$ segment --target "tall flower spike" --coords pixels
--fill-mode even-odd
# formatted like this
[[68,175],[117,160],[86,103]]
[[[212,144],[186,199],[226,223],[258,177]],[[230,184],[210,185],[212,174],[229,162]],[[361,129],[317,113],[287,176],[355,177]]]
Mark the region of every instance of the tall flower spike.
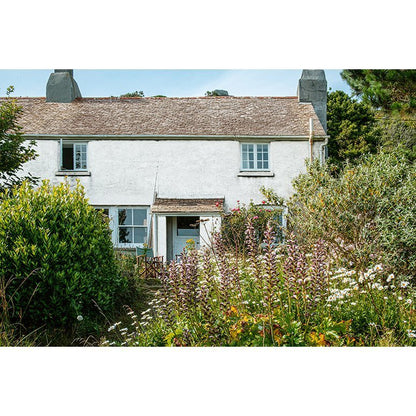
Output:
[[276,251],[274,246],[275,238],[275,233],[272,226],[270,220],[267,224],[266,229],[264,233],[264,238],[263,242],[265,246],[264,249],[264,263],[263,274],[265,293],[265,298],[266,302],[269,306],[269,308],[273,308],[275,305],[275,295],[278,288],[279,281],[278,277],[277,266],[277,256]]
[[262,270],[261,263],[259,257],[259,247],[257,239],[255,233],[255,229],[252,222],[252,218],[248,218],[247,225],[245,232],[245,240],[247,247],[248,252],[249,268],[256,280],[261,286],[261,278]]

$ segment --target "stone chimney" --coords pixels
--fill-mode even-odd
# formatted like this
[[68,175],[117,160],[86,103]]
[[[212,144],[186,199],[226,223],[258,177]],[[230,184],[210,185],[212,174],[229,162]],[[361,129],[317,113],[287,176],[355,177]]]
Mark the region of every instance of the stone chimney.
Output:
[[327,130],[327,83],[324,70],[303,70],[298,85],[298,96],[299,102],[307,102],[312,104],[319,119],[326,133]]
[[78,86],[76,82],[73,77],[73,70],[65,69],[58,69],[50,75],[47,85],[46,90],[46,101],[50,102],[69,103],[73,101],[77,98],[81,98],[81,94]]

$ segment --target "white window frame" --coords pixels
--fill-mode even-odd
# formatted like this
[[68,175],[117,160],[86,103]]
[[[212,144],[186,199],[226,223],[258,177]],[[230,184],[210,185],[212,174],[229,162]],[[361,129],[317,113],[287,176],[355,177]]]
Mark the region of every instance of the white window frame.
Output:
[[[78,172],[83,172],[88,171],[88,142],[84,141],[80,141],[68,140],[60,139],[60,164],[59,171]],[[63,167],[63,146],[66,145],[73,145],[73,168],[71,169],[67,169]],[[85,145],[85,149],[86,156],[85,161],[86,167],[84,168],[76,168],[76,146],[80,146],[81,145]]]
[[[270,143],[266,143],[262,142],[258,143],[250,142],[242,142],[244,143],[240,143],[240,171],[245,172],[255,172],[253,171],[269,172],[271,171],[270,160]],[[252,145],[253,147],[254,159],[254,168],[248,168],[243,166],[243,147],[246,145]],[[259,168],[258,165],[259,161],[257,158],[257,147],[260,146],[265,146],[263,145],[267,146],[268,164],[268,168]]]
[[146,236],[145,243],[148,243],[151,231],[150,224],[150,207],[145,205],[135,206],[109,206],[102,205],[98,206],[94,206],[94,208],[99,209],[108,209],[109,213],[110,224],[110,228],[112,231],[112,238],[113,246],[117,248],[133,248],[137,247],[140,243],[119,243],[119,209],[141,209],[146,210],[146,225],[135,226],[133,225],[127,225],[124,227],[142,228],[146,228]]

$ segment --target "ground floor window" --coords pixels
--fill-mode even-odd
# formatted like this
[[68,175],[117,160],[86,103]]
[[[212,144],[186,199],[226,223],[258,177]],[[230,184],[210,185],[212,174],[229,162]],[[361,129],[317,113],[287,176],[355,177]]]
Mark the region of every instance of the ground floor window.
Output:
[[147,208],[118,208],[118,243],[125,244],[143,244],[147,242]]

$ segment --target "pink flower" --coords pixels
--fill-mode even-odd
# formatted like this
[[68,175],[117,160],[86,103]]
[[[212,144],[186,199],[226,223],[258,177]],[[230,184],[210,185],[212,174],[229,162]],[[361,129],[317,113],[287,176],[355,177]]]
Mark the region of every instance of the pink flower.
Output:
[[254,219],[258,219],[259,217],[258,216],[254,216],[253,219],[254,221]]
[[266,204],[266,201],[264,200],[263,199],[262,204]]

